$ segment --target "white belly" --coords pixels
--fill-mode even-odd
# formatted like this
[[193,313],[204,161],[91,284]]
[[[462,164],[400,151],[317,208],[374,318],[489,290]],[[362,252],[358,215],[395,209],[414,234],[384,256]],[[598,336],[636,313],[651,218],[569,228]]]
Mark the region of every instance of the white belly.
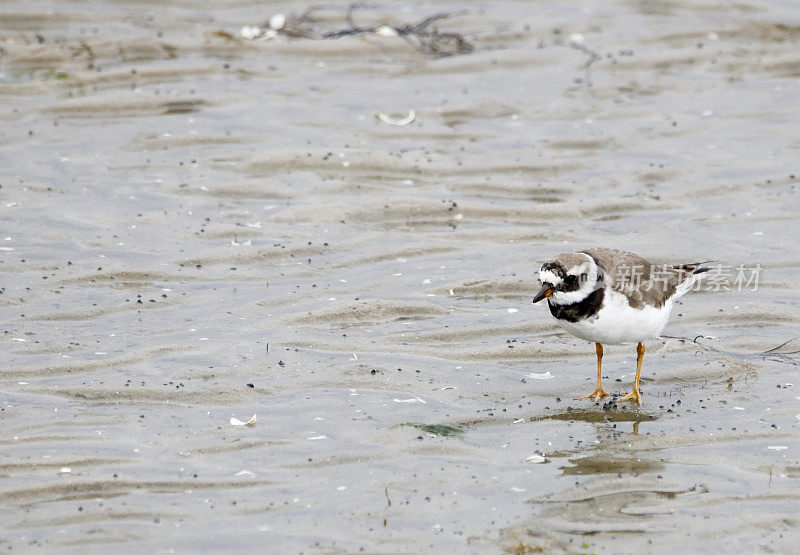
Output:
[[570,333],[578,337],[589,341],[606,344],[618,344],[639,342],[659,336],[667,321],[673,304],[672,299],[668,300],[660,309],[645,305],[643,309],[631,308],[623,294],[607,289],[602,307],[595,317],[574,322],[556,319],[560,326]]

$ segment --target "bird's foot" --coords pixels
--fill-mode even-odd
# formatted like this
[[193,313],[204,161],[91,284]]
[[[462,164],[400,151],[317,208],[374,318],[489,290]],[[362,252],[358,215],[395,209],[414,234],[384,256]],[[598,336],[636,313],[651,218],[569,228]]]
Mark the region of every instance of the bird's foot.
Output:
[[594,392],[588,395],[583,396],[578,398],[579,399],[593,398],[598,403],[602,398],[606,396],[610,396],[610,394],[603,390],[603,389],[599,384]]
[[642,404],[642,400],[640,392],[638,388],[634,388],[631,392],[615,400],[618,402],[633,400],[635,400],[639,406]]

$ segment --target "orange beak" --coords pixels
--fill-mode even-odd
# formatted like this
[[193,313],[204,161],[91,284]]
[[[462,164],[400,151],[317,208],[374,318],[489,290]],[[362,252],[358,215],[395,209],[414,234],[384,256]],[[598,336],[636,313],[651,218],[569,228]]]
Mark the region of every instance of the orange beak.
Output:
[[545,283],[533,299],[533,303],[537,303],[543,299],[551,296],[554,290],[551,284]]

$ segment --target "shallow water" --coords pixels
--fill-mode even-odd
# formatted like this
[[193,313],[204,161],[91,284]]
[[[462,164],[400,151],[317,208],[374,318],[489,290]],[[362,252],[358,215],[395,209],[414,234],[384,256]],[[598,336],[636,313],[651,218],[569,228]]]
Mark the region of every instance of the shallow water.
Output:
[[[401,37],[242,40],[239,28],[306,9],[303,3],[118,2],[108,5],[6,1],[0,11],[0,246],[3,373],[0,382],[0,547],[17,551],[40,546],[77,551],[229,549],[286,552],[454,550],[460,552],[790,551],[798,541],[800,482],[798,341],[760,355],[798,335],[800,290],[797,206],[800,31],[793,2],[700,3],[619,1],[601,6],[545,2],[382,4],[354,12],[357,22],[402,25],[442,11],[456,14],[437,25],[470,41],[474,52],[440,59],[422,54]],[[647,343],[641,408],[573,400],[594,388],[594,348],[558,330],[543,307],[531,305],[539,263],[553,254],[594,245],[626,248],[657,262],[714,260],[731,268],[762,266],[758,290],[693,291],[677,305],[664,334],[680,338]],[[626,393],[634,376],[635,348],[607,346],[603,384],[614,393]],[[342,29],[346,2],[318,14],[321,28]],[[401,117],[413,108],[417,119],[405,127],[376,120],[379,111]],[[253,427],[229,424],[256,414]]]

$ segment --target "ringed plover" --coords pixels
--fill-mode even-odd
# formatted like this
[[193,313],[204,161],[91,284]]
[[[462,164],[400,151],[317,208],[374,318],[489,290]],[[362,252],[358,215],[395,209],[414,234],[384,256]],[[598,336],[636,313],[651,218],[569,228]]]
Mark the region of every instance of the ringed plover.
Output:
[[579,252],[559,254],[544,263],[538,274],[543,285],[533,300],[533,304],[547,298],[550,312],[560,326],[577,337],[596,343],[598,381],[595,391],[579,399],[592,398],[597,401],[609,395],[601,386],[601,362],[603,354],[603,344],[616,344],[637,343],[637,365],[633,389],[618,401],[635,400],[640,406],[642,402],[639,386],[645,340],[659,336],[667,321],[675,300],[689,291],[700,274],[711,269],[699,263],[672,265],[655,265],[632,253],[608,248],[591,248]]

